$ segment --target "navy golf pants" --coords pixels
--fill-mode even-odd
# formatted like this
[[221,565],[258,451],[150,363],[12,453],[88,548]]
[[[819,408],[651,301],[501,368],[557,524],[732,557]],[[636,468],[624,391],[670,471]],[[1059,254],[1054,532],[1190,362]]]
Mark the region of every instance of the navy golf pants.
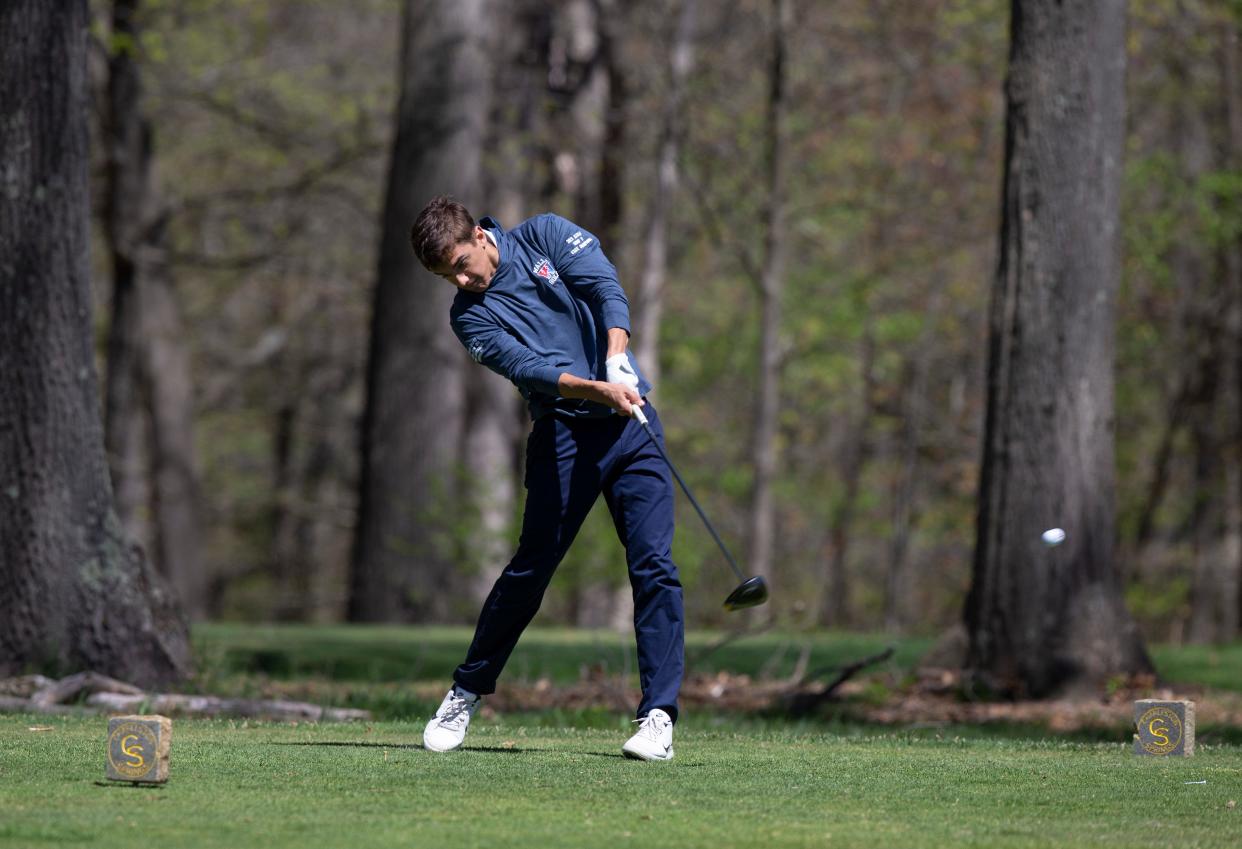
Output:
[[[662,708],[675,719],[684,663],[683,591],[671,555],[674,495],[670,470],[637,421],[617,414],[603,418],[562,418],[552,413],[536,420],[527,444],[525,513],[517,551],[494,585],[482,609],[465,662],[455,670],[454,681],[477,695],[494,693],[496,681],[524,629],[536,614],[551,578],[601,491],[604,496],[625,551],[632,591],[642,700],[637,713],[640,718],[653,708]],[[663,430],[652,404],[643,407],[654,433],[663,441]]]

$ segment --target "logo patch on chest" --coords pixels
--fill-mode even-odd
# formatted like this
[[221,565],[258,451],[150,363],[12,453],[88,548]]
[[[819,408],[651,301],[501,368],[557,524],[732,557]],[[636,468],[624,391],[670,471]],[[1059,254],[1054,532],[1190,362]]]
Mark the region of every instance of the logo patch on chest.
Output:
[[545,279],[549,285],[555,285],[559,279],[559,273],[555,270],[547,259],[541,258],[534,263],[532,268],[532,272],[539,277]]

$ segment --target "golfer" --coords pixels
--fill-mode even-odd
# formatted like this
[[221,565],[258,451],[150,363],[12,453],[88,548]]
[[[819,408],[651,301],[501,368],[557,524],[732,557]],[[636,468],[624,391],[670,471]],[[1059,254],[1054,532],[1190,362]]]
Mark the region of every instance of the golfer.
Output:
[[630,411],[641,405],[660,440],[664,435],[654,408],[643,397],[652,389],[629,353],[629,305],[612,266],[594,235],[553,213],[533,217],[507,232],[491,217],[476,222],[461,203],[444,196],[433,199],[416,218],[410,238],[420,263],[459,289],[450,311],[450,325],[472,358],[513,382],[528,403],[533,425],[526,452],[526,504],[518,548],[485,600],[465,661],[454,671],[454,684],[423,734],[425,749],[441,752],[459,748],[482,696],[495,692],[496,681],[522,633],[537,611],[551,577],[602,491],[626,554],[633,599],[642,700],[637,711],[639,729],[621,748],[626,756],[647,761],[673,758],[672,735],[683,668],[684,615],[681,583],[670,553],[673,536],[673,487],[668,467]]

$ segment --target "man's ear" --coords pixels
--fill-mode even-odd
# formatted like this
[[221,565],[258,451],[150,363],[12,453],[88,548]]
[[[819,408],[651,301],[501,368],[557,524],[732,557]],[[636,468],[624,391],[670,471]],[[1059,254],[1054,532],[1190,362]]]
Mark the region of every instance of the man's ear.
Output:
[[488,240],[485,231],[481,226],[476,224],[473,235],[475,241],[485,244]]

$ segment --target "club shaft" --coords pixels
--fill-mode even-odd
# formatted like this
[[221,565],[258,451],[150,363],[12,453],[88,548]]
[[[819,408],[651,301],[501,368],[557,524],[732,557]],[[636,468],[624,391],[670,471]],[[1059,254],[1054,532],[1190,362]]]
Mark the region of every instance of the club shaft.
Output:
[[705,526],[722,552],[739,581],[746,581],[745,577],[726,546],[712,525],[707,516],[673,464],[665,450],[644,417],[638,420],[652,443],[657,449],[685,494],[694,507]]

